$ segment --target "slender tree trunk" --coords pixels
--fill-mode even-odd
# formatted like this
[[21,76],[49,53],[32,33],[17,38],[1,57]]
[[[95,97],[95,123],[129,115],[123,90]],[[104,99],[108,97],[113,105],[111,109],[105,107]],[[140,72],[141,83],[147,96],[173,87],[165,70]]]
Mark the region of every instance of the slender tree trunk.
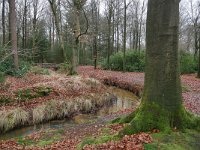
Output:
[[5,0],[3,0],[2,5],[2,26],[3,38],[2,45],[4,46],[6,42],[6,36],[5,38],[6,34],[5,36],[6,31],[5,26]]
[[22,20],[23,25],[22,28],[23,34],[22,37],[23,35],[22,40],[22,47],[25,48],[26,48],[26,43],[27,29],[27,0],[24,1],[24,6],[23,21]]
[[200,78],[200,25],[199,28],[199,40],[198,38],[199,42],[198,49],[199,54],[198,65],[198,72],[197,77]]
[[19,68],[18,58],[17,45],[17,40],[16,25],[16,11],[15,4],[15,0],[8,0],[9,4],[10,21],[11,36],[12,52],[14,57],[14,61],[15,69],[18,70]]
[[195,48],[194,59],[197,60],[197,56],[198,50],[199,49],[198,46],[198,18],[195,19],[194,28],[194,46]]
[[33,41],[32,45],[33,51],[33,60],[34,62],[36,47],[36,41],[37,27],[37,20],[38,6],[38,0],[35,0],[33,3]]
[[9,41],[8,45],[11,46],[11,39],[12,41],[11,36],[12,36],[11,33],[12,32],[11,29],[11,15],[9,11],[9,13],[8,26],[8,30],[9,32],[8,37],[8,41]]
[[126,14],[127,16],[126,11],[127,11],[126,0],[124,0],[124,29],[123,42],[123,72],[125,72],[125,67],[126,55],[125,57],[126,53],[126,31],[127,33],[126,28],[126,23],[127,21]]
[[116,41],[117,45],[116,43],[117,48],[117,52],[119,52],[120,47],[119,46],[119,23],[117,23],[117,43]]
[[58,37],[59,42],[61,47],[64,59],[65,61],[66,59],[66,53],[65,49],[64,44],[63,36],[61,32],[61,24],[59,16],[60,15],[57,9],[58,6],[57,5],[55,0],[48,0],[50,4],[52,12],[54,17],[55,25]]
[[143,18],[145,3],[145,2],[144,0],[142,6],[141,10],[142,12],[140,17],[139,28],[139,44],[138,42],[139,48],[138,46],[139,53],[141,49],[141,45],[142,31],[142,26]]
[[53,27],[52,32],[52,49],[53,49],[55,42],[55,27],[54,18],[52,18],[52,29]]
[[94,69],[98,68],[97,67],[97,55],[98,47],[97,43],[98,43],[97,37],[98,33],[98,19],[99,11],[97,5],[98,7],[98,1],[94,1],[92,4],[92,12],[93,28],[93,35],[94,33],[93,42],[93,53],[94,65]]
[[114,43],[115,37],[114,39],[115,31],[115,13],[113,9],[112,18],[112,36],[111,49],[111,54],[113,54],[115,52],[114,47]]
[[109,6],[108,10],[109,8],[108,13],[108,42],[107,57],[107,63],[109,69],[110,67],[110,61],[111,47],[111,32],[112,18],[113,8],[112,4],[113,6],[112,1],[109,1],[109,2],[108,6],[109,4],[108,8]]

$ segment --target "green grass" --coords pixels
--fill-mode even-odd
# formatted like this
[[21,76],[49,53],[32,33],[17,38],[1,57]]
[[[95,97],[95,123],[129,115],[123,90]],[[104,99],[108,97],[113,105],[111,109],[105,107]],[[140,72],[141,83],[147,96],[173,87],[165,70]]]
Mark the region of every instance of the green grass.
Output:
[[184,133],[182,132],[163,133],[158,133],[152,134],[153,140],[154,138],[153,143],[149,144],[145,144],[145,150],[158,150],[156,149],[165,150],[173,150],[171,149],[178,150],[199,150],[200,146],[200,133],[194,130],[186,130]]

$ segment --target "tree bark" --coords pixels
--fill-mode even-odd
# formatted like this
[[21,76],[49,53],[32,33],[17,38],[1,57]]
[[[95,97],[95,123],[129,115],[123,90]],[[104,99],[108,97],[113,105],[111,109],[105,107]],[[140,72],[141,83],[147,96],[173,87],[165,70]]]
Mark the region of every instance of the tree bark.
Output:
[[17,40],[16,25],[16,11],[15,4],[15,0],[8,0],[9,4],[9,8],[10,18],[9,16],[10,22],[11,37],[12,51],[14,57],[14,61],[15,69],[18,70],[19,68],[18,57],[17,44]]

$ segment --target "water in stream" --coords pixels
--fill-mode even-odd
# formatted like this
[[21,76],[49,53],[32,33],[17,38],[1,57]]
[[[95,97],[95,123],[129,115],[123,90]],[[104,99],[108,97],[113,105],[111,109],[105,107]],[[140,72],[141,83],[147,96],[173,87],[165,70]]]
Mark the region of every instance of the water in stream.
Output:
[[101,109],[94,114],[80,114],[76,116],[75,116],[71,119],[58,120],[47,122],[49,123],[40,124],[32,126],[25,127],[13,130],[2,135],[0,135],[0,140],[6,140],[12,138],[29,135],[31,133],[39,131],[43,129],[56,129],[73,128],[74,126],[78,126],[82,124],[90,124],[99,121],[109,121],[107,120],[106,120],[106,116],[110,115],[116,112],[121,111],[135,107],[137,107],[139,103],[138,97],[137,97],[132,93],[118,88],[112,87],[111,89],[113,94],[117,97],[113,100],[113,104],[110,106],[106,106]]

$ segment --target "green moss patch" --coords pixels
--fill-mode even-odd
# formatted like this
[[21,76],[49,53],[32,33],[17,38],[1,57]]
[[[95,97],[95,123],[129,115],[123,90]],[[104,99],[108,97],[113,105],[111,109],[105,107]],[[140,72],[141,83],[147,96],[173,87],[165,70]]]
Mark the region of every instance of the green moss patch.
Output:
[[158,150],[156,149],[165,150],[170,150],[174,149],[179,150],[199,150],[200,145],[199,140],[200,142],[200,133],[196,131],[192,130],[187,130],[184,132],[180,132],[162,133],[164,132],[152,134],[153,140],[154,138],[153,143],[149,144],[145,144],[145,150]]

